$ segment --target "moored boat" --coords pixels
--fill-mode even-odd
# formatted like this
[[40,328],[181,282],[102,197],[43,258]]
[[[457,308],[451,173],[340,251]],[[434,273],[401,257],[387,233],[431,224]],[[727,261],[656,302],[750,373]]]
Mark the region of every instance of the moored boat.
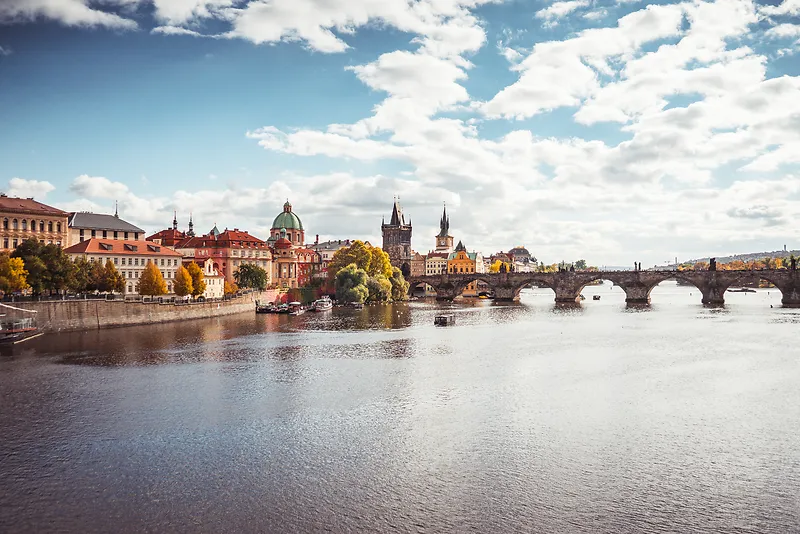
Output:
[[4,344],[11,343],[17,343],[21,341],[41,334],[32,317],[16,319],[0,320],[0,343]]
[[315,311],[325,311],[333,309],[333,302],[328,296],[324,296],[314,302],[312,308]]
[[290,302],[288,308],[288,313],[291,315],[300,315],[306,311],[301,302]]

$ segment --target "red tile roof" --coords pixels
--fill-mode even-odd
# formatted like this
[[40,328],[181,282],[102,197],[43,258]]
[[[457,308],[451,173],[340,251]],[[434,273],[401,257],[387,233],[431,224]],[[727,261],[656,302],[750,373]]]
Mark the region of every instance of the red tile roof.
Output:
[[58,209],[41,203],[30,198],[23,198],[9,197],[4,194],[0,195],[0,210],[12,212],[54,216],[68,216],[67,212]]
[[165,246],[161,246],[147,241],[121,240],[101,239],[93,238],[76,244],[65,249],[65,252],[69,254],[92,254],[115,255],[137,255],[181,257],[181,254]]
[[246,232],[237,229],[231,230],[226,230],[216,236],[212,235],[198,236],[187,238],[181,241],[174,246],[177,248],[227,248],[233,246],[232,243],[238,243],[234,246],[253,246],[261,248],[267,248],[268,243]]

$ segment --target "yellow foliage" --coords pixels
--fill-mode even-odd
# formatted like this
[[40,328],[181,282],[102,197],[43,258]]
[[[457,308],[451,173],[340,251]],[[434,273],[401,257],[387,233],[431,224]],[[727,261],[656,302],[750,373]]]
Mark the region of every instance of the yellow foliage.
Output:
[[137,290],[140,295],[144,295],[155,296],[167,294],[167,286],[162,274],[155,264],[153,262],[149,262],[143,271],[137,286]]
[[0,290],[6,293],[23,290],[28,288],[27,278],[28,272],[25,270],[23,258],[12,258],[5,252],[0,255]]

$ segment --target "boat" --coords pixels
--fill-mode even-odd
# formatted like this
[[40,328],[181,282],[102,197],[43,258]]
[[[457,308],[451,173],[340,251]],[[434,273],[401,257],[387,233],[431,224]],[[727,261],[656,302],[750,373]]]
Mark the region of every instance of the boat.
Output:
[[362,309],[364,308],[364,304],[362,303],[351,303],[351,305],[350,306],[355,309]]
[[288,313],[291,315],[299,315],[304,313],[306,311],[301,302],[291,302],[288,306]]
[[325,311],[333,309],[333,303],[331,299],[327,296],[323,296],[323,297],[317,300],[313,303],[312,308],[315,311]]
[[580,300],[585,300],[585,296],[582,294],[579,295]]
[[265,304],[256,301],[255,311],[257,314],[268,313],[275,313],[275,307],[273,303]]
[[25,340],[42,334],[36,325],[33,318],[21,318],[17,319],[0,320],[0,343],[5,344],[15,344]]
[[599,295],[593,295],[593,300],[597,301],[601,299],[601,296]]
[[451,313],[446,313],[444,314],[440,314],[435,316],[434,321],[434,326],[446,326],[455,324],[455,314]]
[[730,289],[726,290],[729,292],[736,293],[754,293],[757,291],[755,290],[750,288],[746,288],[742,287],[744,288],[734,289]]

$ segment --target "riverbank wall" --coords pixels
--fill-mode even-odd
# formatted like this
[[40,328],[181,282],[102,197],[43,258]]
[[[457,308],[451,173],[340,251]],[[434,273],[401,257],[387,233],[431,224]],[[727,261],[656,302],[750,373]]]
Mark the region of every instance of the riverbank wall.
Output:
[[91,330],[207,318],[254,311],[256,301],[269,302],[274,301],[278,294],[275,289],[243,295],[231,300],[183,304],[129,301],[81,300],[6,303],[15,307],[36,312],[35,314],[5,310],[9,315],[30,317],[35,316],[38,327],[44,332],[50,333]]

